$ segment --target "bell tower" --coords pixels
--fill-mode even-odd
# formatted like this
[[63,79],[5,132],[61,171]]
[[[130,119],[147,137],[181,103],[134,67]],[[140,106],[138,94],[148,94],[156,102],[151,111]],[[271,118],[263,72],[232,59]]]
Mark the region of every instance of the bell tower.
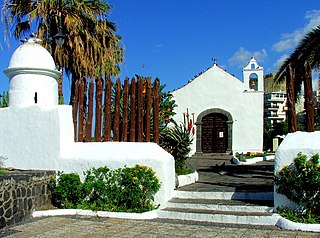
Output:
[[245,90],[252,91],[258,91],[263,92],[264,90],[264,78],[263,73],[264,75],[264,71],[263,67],[259,66],[257,62],[254,57],[252,57],[249,62],[248,65],[243,68],[243,78]]

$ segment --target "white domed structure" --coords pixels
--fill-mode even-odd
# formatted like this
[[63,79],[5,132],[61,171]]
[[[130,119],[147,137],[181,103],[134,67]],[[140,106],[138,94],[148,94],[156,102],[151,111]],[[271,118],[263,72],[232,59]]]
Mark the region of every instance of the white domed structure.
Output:
[[51,55],[45,48],[38,44],[38,39],[32,38],[16,49],[11,58],[8,68],[3,71],[10,78],[9,101],[9,107],[24,107],[31,106],[36,104],[41,105],[58,105],[58,90],[57,79],[60,77],[61,73],[56,69],[54,61]]

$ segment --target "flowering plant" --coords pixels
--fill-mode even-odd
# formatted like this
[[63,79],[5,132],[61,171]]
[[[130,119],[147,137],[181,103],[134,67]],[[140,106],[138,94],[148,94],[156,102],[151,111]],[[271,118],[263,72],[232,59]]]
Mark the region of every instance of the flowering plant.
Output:
[[155,209],[155,205],[153,203],[155,194],[159,191],[160,187],[159,179],[155,175],[155,171],[149,167],[137,165],[133,167],[127,167],[111,170],[108,167],[92,168],[85,172],[85,179],[83,183],[80,182],[79,175],[73,174],[66,174],[60,173],[57,185],[54,189],[55,195],[58,199],[58,203],[57,206],[64,208],[78,208],[96,210],[134,212],[142,212]]
[[248,152],[247,151],[246,156],[252,156],[250,157],[258,156],[262,156],[264,155],[260,152]]

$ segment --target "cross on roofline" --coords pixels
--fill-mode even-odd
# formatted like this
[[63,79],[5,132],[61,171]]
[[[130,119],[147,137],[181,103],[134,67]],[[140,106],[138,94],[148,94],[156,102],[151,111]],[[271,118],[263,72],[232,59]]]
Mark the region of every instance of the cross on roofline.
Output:
[[213,57],[212,58],[213,64],[216,65],[216,63],[217,59]]

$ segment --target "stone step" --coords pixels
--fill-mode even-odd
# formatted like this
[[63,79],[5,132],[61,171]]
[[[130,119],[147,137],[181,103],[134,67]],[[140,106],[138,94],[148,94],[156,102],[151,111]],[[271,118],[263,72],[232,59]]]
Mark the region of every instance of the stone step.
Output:
[[239,212],[231,211],[233,212],[207,210],[199,209],[177,208],[167,208],[158,211],[158,217],[166,219],[174,219],[196,221],[203,221],[217,223],[241,224],[260,225],[275,225],[279,218],[280,217],[276,214],[264,212]]
[[196,209],[206,210],[221,211],[225,211],[232,212],[230,211],[241,212],[263,212],[268,213],[273,212],[274,207],[273,206],[273,200],[232,200],[210,199],[191,199],[175,198],[170,200],[167,204],[167,208],[173,208]]
[[202,192],[180,191],[175,191],[174,198],[168,201],[166,208],[158,211],[158,217],[160,218],[185,220],[194,221],[203,221],[217,223],[241,224],[262,225],[275,225],[279,217],[278,215],[273,213],[274,208],[273,201],[273,192]]
[[274,197],[274,192],[209,192],[189,191],[175,190],[174,193],[174,198],[187,199],[207,199],[228,200],[258,200],[262,201],[265,200],[272,201]]

